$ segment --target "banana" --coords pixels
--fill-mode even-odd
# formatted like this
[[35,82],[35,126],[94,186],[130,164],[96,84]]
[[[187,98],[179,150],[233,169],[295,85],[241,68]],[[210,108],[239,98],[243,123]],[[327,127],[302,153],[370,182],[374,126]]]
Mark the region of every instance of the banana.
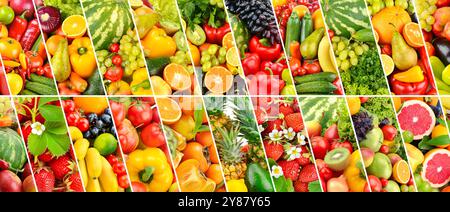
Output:
[[107,160],[103,157],[101,157],[102,167],[102,171],[100,176],[99,179],[101,186],[105,192],[117,192],[119,186],[118,185],[117,177],[116,176],[111,166]]
[[99,192],[103,191],[101,189],[100,183],[98,179],[90,179],[88,182],[86,189],[87,192]]
[[450,108],[450,98],[442,98],[442,106],[443,106],[445,110],[449,110]]
[[81,174],[82,180],[85,186],[86,187],[89,180],[88,173],[87,174],[86,164],[85,160],[80,160],[78,163],[79,169]]
[[78,139],[74,144],[74,148],[75,152],[78,162],[79,162],[85,158],[90,144],[88,140],[84,139]]
[[102,163],[101,159],[102,157],[97,149],[93,148],[89,148],[87,151],[86,157],[85,159],[87,168],[87,172],[89,176],[90,179],[96,179],[101,175],[102,169]]
[[330,42],[326,36],[324,36],[321,41],[319,45],[318,54],[318,58],[321,68],[323,72],[330,72],[337,73],[337,70],[336,65],[333,59],[332,58],[332,50]]

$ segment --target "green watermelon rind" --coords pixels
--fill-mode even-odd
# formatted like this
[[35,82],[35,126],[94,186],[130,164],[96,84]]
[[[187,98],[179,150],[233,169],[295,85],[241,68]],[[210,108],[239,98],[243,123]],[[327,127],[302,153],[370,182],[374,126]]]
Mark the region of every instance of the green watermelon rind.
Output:
[[8,128],[0,128],[0,159],[4,160],[9,163],[10,170],[16,173],[21,171],[24,165],[27,161],[26,152],[22,139],[17,132]]
[[333,30],[337,35],[342,36],[349,38],[352,34],[362,29],[371,29],[370,21],[366,7],[365,2],[361,0],[322,0],[322,7],[324,12],[324,16],[327,24],[329,28]]

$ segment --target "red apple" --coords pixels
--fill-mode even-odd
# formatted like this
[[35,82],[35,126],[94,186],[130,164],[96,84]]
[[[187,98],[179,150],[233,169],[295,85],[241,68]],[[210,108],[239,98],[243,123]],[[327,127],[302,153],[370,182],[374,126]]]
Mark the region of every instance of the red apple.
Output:
[[0,192],[22,192],[22,183],[20,179],[17,175],[12,172],[8,170],[3,170],[1,171],[0,172]]

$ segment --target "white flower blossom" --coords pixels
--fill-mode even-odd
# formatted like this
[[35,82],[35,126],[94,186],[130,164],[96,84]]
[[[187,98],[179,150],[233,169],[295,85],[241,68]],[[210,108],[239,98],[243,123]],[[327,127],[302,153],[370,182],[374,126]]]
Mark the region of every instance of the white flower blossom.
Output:
[[297,134],[298,143],[302,146],[306,145],[306,140],[305,136],[300,133]]
[[45,126],[39,122],[36,122],[31,125],[32,131],[31,133],[39,136],[42,135],[42,134],[45,130]]
[[301,157],[301,155],[302,149],[300,147],[292,146],[290,148],[289,146],[288,152],[289,158],[288,157],[289,162],[290,160],[294,160]]
[[282,139],[283,134],[282,132],[275,129],[270,133],[269,132],[269,136],[272,141],[277,141]]
[[288,129],[284,129],[283,132],[285,138],[289,140],[293,140],[294,139],[296,134],[294,130],[292,129],[294,128],[289,127]]
[[279,165],[275,165],[273,166],[272,167],[272,171],[271,169],[272,175],[273,177],[278,178],[282,176],[283,176],[283,172],[282,167],[278,166]]

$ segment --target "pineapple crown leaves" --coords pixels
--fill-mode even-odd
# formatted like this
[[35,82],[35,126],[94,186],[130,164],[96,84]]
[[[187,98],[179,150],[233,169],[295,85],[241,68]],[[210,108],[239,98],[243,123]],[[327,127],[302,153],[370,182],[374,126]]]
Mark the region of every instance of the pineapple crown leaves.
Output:
[[228,98],[226,105],[232,110],[234,115],[240,124],[240,131],[244,137],[250,143],[260,143],[260,134],[257,127],[257,123],[255,121],[253,111],[251,108],[250,102],[245,98]]
[[217,147],[220,154],[223,160],[232,163],[236,162],[240,162],[242,159],[244,154],[241,150],[241,146],[242,147],[244,142],[242,138],[238,138],[239,130],[239,126],[235,126],[237,127],[234,127],[230,130],[219,128],[218,129],[218,130],[221,134],[223,138],[223,141],[217,143]]

